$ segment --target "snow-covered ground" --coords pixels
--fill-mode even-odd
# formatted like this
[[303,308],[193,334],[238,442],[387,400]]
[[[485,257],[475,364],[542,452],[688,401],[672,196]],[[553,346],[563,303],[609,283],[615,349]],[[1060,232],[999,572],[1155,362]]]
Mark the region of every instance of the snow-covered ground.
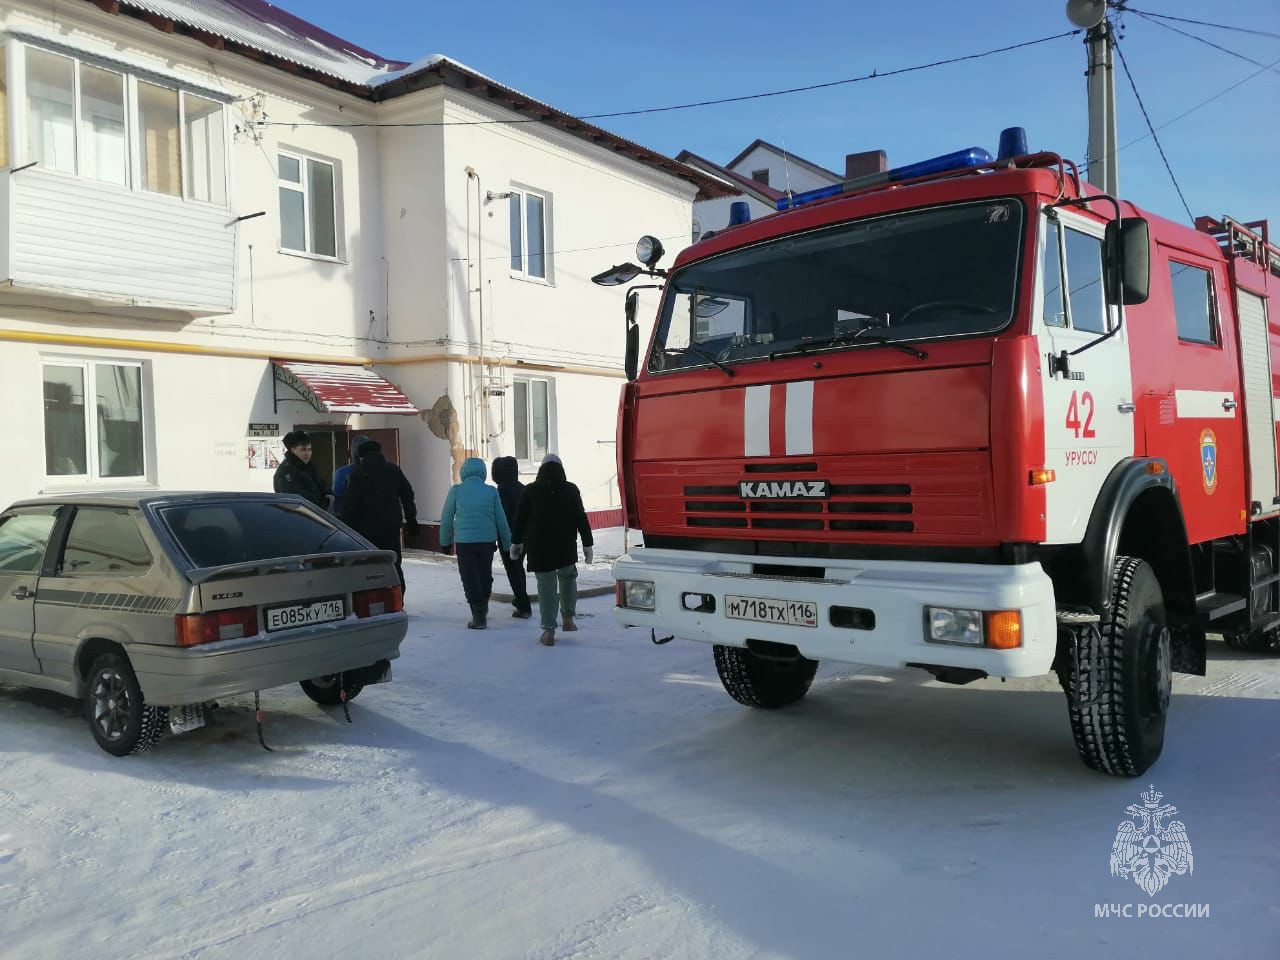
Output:
[[[1140,782],[1088,773],[1074,756],[1061,695],[1048,680],[941,686],[919,671],[885,672],[825,664],[809,697],[792,709],[770,714],[739,707],[720,690],[708,647],[677,642],[661,648],[612,624],[609,596],[583,602],[580,633],[541,648],[536,625],[497,612],[487,633],[468,632],[455,568],[445,559],[407,562],[412,623],[392,684],[367,689],[352,706],[353,725],[289,687],[266,695],[268,754],[256,744],[251,698],[229,700],[209,728],[163,742],[144,757],[115,760],[95,747],[75,702],[0,684],[0,956],[16,958],[219,957],[248,958],[551,958],[1094,957],[1099,956],[1276,958],[1280,949],[1280,662],[1212,646],[1209,678],[1179,678],[1165,756]],[[1177,806],[1194,851],[1194,873],[1175,877],[1154,899],[1108,869],[1116,827],[1150,782]],[[1095,918],[1096,905],[1208,904],[1208,918]],[[608,581],[600,563],[583,582]]]

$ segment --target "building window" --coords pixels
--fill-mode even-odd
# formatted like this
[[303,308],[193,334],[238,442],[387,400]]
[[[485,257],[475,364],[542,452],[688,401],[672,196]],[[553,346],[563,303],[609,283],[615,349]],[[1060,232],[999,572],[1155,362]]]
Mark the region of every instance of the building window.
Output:
[[540,280],[548,279],[548,263],[550,247],[550,233],[548,223],[548,211],[549,201],[546,195],[530,191],[512,190],[510,200],[510,266],[513,274]]
[[27,126],[28,143],[32,159],[47,168],[69,173],[76,172],[75,115],[74,89],[75,77],[75,61],[69,58],[29,48],[26,52]]
[[278,161],[281,237],[282,249],[337,258],[336,167],[330,162],[280,152]]
[[44,361],[43,366],[44,422],[46,473],[49,477],[87,479],[142,479],[145,475],[145,452],[141,365],[60,359]]
[[752,172],[751,177],[752,180],[765,185],[769,185],[770,181],[770,174],[768,169],[760,169]]
[[80,63],[79,73],[80,137],[80,172],[86,177],[123,185],[129,183],[126,123],[125,79],[122,74]]
[[1212,273],[1208,270],[1171,260],[1169,264],[1178,335],[1181,341],[1213,345],[1217,343],[1216,330],[1216,312]]
[[186,158],[186,190],[189,198],[225,206],[227,201],[225,158],[225,129],[222,104],[190,93],[184,93],[182,98],[183,112],[184,145]]
[[549,453],[550,421],[550,382],[543,379],[515,379],[513,385],[515,454],[520,461],[539,462]]
[[179,197],[182,191],[181,170],[181,149],[178,132],[180,124],[178,91],[141,81],[137,85],[138,113],[139,121],[141,186],[145,190]]
[[[136,175],[136,189],[226,206],[226,123],[223,103],[177,89],[140,79],[131,84],[122,72],[28,46],[22,50],[25,61],[27,151],[30,158],[46,168],[128,187]],[[131,112],[136,118],[136,138],[129,134]],[[0,86],[0,119],[3,115],[3,90]]]

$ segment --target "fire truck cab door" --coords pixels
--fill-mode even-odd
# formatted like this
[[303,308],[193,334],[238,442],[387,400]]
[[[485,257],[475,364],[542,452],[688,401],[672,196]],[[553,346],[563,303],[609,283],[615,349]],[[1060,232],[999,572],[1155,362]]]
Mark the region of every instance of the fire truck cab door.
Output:
[[[1133,393],[1128,331],[1123,324],[1117,333],[1104,341],[1098,339],[1120,322],[1122,307],[1106,305],[1102,279],[1102,243],[1104,223],[1062,209],[1042,213],[1039,234],[1039,259],[1033,327],[1044,363],[1042,381],[1044,392],[1045,467],[1055,471],[1056,479],[1046,486],[1046,543],[1077,543],[1082,540],[1101,487],[1117,462],[1133,456],[1135,434]],[[1089,350],[1068,358],[1069,372],[1055,372],[1051,359],[1096,342]]]

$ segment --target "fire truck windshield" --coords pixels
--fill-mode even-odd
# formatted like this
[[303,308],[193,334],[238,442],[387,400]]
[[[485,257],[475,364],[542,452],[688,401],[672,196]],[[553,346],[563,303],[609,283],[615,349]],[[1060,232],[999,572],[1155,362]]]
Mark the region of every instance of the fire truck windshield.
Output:
[[1023,205],[1015,199],[999,199],[888,215],[816,229],[728,252],[677,270],[669,280],[648,369],[652,372],[676,370],[763,358],[807,349],[865,349],[884,344],[993,333],[1008,325],[1015,309],[1019,256],[1023,234]]

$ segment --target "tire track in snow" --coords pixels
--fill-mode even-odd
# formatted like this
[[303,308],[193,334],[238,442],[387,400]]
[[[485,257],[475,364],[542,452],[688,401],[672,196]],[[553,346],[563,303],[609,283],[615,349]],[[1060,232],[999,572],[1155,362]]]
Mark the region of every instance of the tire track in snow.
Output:
[[539,831],[531,836],[523,832],[514,838],[468,847],[442,860],[438,851],[429,848],[422,856],[395,863],[380,863],[377,869],[335,882],[328,876],[298,878],[307,889],[297,893],[287,893],[272,900],[259,900],[254,908],[241,915],[229,928],[213,933],[196,943],[181,935],[155,942],[147,956],[174,957],[193,960],[208,950],[223,947],[275,928],[304,919],[310,915],[349,905],[365,898],[454,874],[549,850],[575,842],[576,838],[564,828],[559,826]]
[[556,945],[546,950],[530,954],[529,960],[577,960],[581,958],[591,958],[617,956],[616,951],[607,950],[607,941],[625,933],[627,927],[637,920],[660,911],[664,905],[651,895],[634,894],[619,901],[606,910],[579,923],[561,935]]

